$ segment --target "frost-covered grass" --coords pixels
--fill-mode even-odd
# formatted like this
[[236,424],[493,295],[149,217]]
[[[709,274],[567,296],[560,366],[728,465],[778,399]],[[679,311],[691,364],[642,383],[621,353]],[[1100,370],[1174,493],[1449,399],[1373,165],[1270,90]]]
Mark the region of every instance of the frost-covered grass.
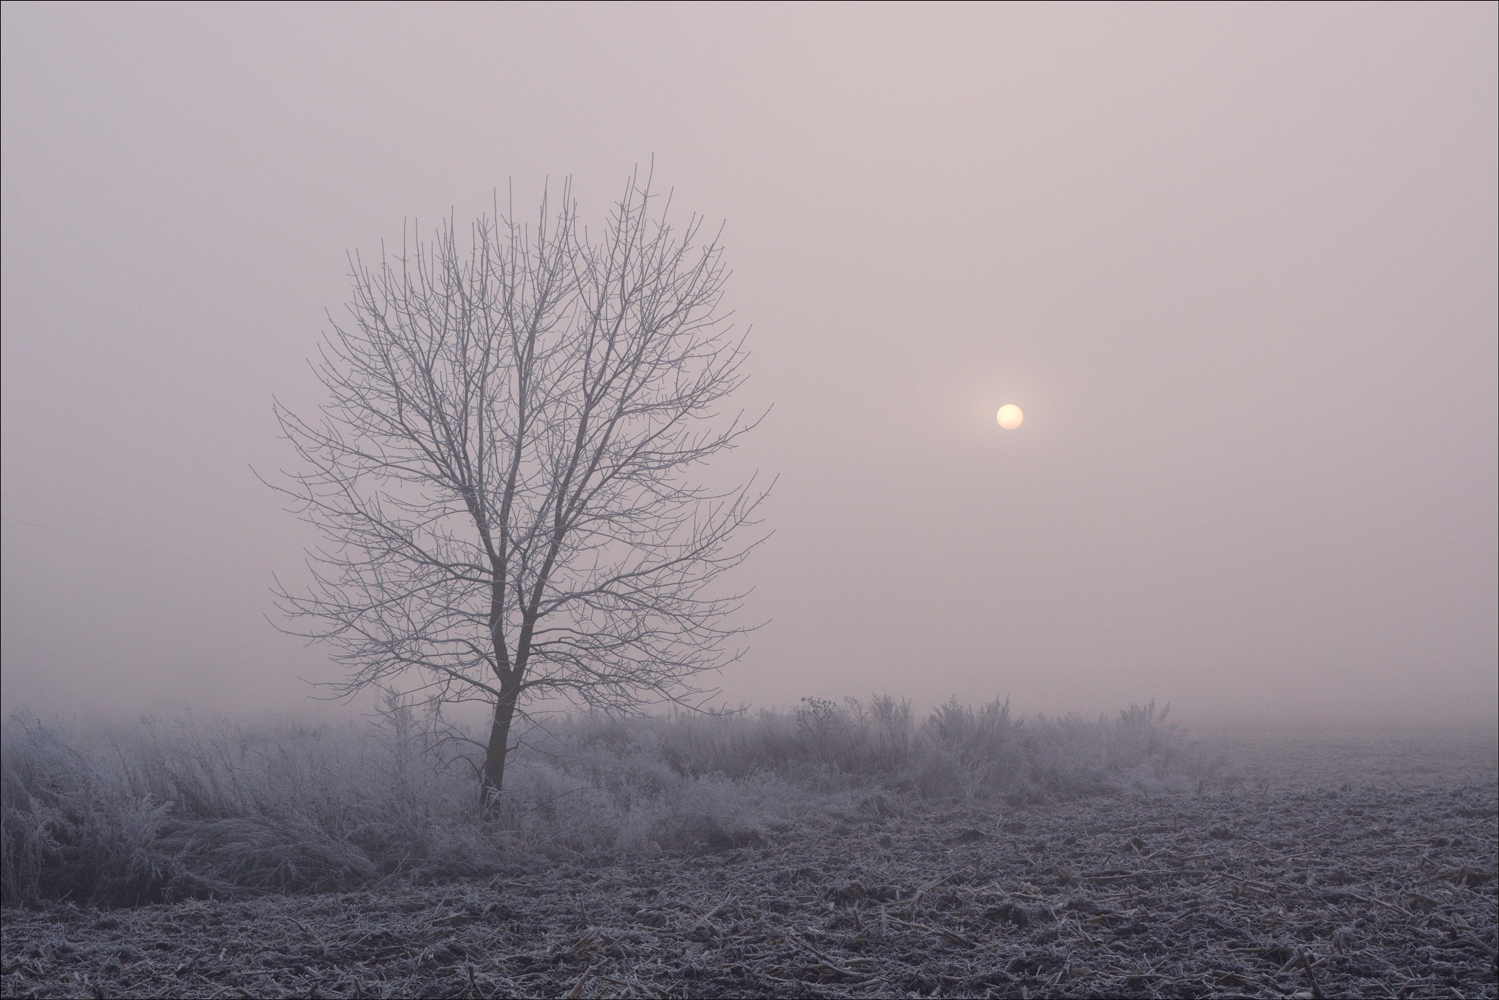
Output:
[[103,905],[130,905],[184,898],[347,890],[391,875],[426,881],[483,874],[527,853],[712,849],[754,843],[812,813],[903,809],[922,800],[985,800],[998,805],[1163,788],[1190,791],[1215,775],[1222,762],[1194,745],[1152,705],[1127,709],[1115,718],[1012,718],[1006,703],[942,706],[918,723],[908,703],[878,696],[867,703],[807,700],[795,712],[657,717],[568,716],[528,729],[508,762],[505,793],[489,817],[480,817],[475,774],[453,741],[440,742],[405,711],[376,723],[250,725],[192,718],[167,723],[149,720],[124,729],[90,728],[17,714],[4,724],[0,868],[5,906],[58,898]]

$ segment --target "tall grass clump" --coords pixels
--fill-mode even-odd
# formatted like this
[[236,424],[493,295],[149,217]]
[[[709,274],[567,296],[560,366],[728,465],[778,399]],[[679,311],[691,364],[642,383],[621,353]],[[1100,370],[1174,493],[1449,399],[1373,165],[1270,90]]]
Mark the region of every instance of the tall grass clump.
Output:
[[[1133,705],[1113,719],[1080,716],[1015,718],[1006,699],[974,707],[953,701],[940,705],[918,723],[910,703],[879,695],[869,701],[805,699],[795,712],[728,715],[680,715],[667,719],[640,720],[635,730],[644,739],[649,733],[665,762],[685,776],[721,775],[735,780],[769,772],[791,783],[826,791],[877,785],[926,798],[1002,796],[1012,801],[1034,801],[1171,785],[1184,789],[1215,769],[1156,704]],[[574,724],[598,725],[589,718]]]
[[293,724],[252,728],[191,719],[167,725],[149,719],[127,730],[84,730],[17,714],[4,726],[0,789],[0,875],[6,904],[49,898],[124,905],[199,896],[228,896],[258,891],[299,892],[343,889],[362,884],[383,871],[437,857],[452,862],[451,824],[431,820],[453,816],[460,782],[437,775],[414,776],[408,754],[352,731]]
[[760,843],[768,833],[872,791],[912,801],[963,798],[1009,804],[1142,789],[1193,787],[1214,768],[1152,704],[1127,708],[1114,719],[1014,717],[1003,700],[975,707],[949,701],[920,721],[906,701],[878,695],[867,702],[805,699],[794,711],[630,717],[584,714],[559,717],[521,732],[498,809],[480,816],[474,763],[465,758],[463,733],[391,703],[377,723],[308,726],[290,720],[259,726],[195,718],[114,728],[49,722],[18,712],[4,725],[0,793],[0,889],[7,907],[54,899],[109,906],[198,898],[348,890],[387,877],[427,880],[483,875],[535,852],[709,850]]

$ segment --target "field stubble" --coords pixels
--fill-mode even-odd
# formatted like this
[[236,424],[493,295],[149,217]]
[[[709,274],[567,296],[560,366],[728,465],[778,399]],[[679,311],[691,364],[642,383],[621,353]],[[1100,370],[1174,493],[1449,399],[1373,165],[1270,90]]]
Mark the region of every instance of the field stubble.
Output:
[[[50,745],[34,720],[8,726],[4,996],[107,996],[1496,996],[1496,772],[1494,731],[1242,728],[1195,746],[1150,709],[1111,720],[1013,720],[951,706],[947,722],[885,726],[864,707],[810,703],[800,713],[733,725],[582,719],[563,726],[570,757],[541,753],[517,772],[511,810],[486,826],[454,818],[455,801],[421,797],[431,829],[386,803],[388,830],[372,834],[350,787],[336,805],[303,746],[281,762],[300,761],[301,793],[274,769],[238,771],[239,816],[215,816],[201,793],[193,809],[150,798],[80,750],[72,761],[94,760],[93,790],[74,772],[75,801],[30,802],[29,809],[54,808],[52,838],[85,836],[84,803],[105,809],[108,789],[158,817],[156,886],[94,866],[95,884],[45,868],[45,844],[21,844],[16,750]],[[260,847],[192,837],[229,820],[261,824]],[[177,900],[102,908],[104,888]],[[295,823],[266,810],[273,790],[299,809]],[[180,735],[154,745],[201,756],[205,744]],[[354,762],[329,750],[325,762],[348,781]],[[319,836],[365,861],[339,865]],[[426,837],[397,861],[397,835]]]

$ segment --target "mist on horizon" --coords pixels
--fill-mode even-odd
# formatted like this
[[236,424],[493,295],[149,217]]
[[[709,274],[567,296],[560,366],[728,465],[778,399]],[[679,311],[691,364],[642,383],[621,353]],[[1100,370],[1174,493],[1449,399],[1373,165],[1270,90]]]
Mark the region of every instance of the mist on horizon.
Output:
[[[1494,5],[1317,6],[314,7],[4,7],[0,432],[0,701],[46,713],[323,711],[308,683],[340,678],[325,649],[278,633],[271,577],[296,585],[312,535],[258,479],[296,466],[271,412],[272,397],[309,414],[324,400],[307,362],[351,295],[348,253],[371,258],[452,218],[460,234],[498,201],[524,220],[569,177],[583,218],[598,228],[637,166],[671,194],[672,219],[723,223],[728,302],[751,355],[731,408],[768,417],[702,474],[712,484],[779,477],[763,513],[772,537],[724,581],[747,598],[748,652],[708,682],[732,706],[888,693],[917,705],[1009,697],[1017,712],[1107,712],[1156,699],[1178,718],[1311,717],[1478,720],[1499,718],[1499,73]],[[1002,403],[1025,414],[1013,431],[995,420]]]

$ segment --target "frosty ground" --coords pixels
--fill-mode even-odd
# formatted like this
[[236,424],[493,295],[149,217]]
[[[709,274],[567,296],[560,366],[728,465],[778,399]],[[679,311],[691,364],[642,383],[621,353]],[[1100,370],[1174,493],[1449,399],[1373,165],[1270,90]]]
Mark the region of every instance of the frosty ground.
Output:
[[1496,761],[1493,729],[1330,728],[1325,726],[1241,728],[1223,736],[1230,761],[1195,779],[1129,779],[1069,797],[1033,783],[1025,795],[928,794],[879,782],[824,789],[791,809],[762,806],[757,822],[700,815],[697,827],[649,827],[639,836],[569,846],[518,840],[467,876],[419,866],[374,877],[352,890],[254,894],[110,908],[42,898],[4,909],[3,995],[10,996],[1019,996],[1497,996]]

